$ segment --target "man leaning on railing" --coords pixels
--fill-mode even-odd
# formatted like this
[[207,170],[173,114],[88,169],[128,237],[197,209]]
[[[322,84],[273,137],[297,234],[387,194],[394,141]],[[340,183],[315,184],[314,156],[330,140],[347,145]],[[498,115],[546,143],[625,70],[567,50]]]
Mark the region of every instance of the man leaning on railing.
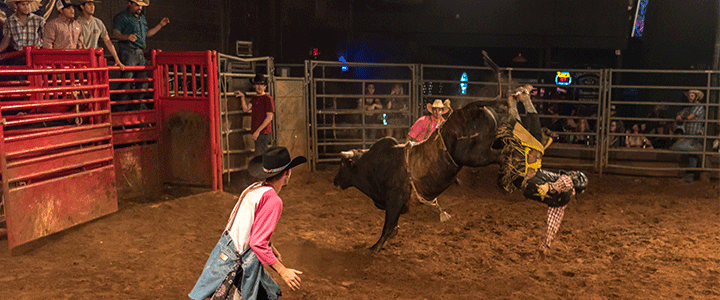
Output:
[[[705,111],[704,106],[698,102],[703,99],[704,95],[700,90],[690,90],[684,93],[691,105],[680,111],[676,117],[676,122],[681,130],[681,134],[693,136],[703,135],[703,123]],[[682,137],[675,142],[670,148],[670,150],[677,151],[684,151],[689,152],[702,151],[703,145],[701,138]],[[688,154],[687,169],[683,178],[687,182],[691,182],[695,180],[698,172],[692,169],[697,168],[699,156],[696,154]]]

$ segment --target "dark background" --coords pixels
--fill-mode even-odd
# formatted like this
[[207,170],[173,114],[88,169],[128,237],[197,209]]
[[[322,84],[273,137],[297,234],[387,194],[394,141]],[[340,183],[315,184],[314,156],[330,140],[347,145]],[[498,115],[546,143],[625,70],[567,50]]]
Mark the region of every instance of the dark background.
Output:
[[[146,17],[151,28],[165,15],[172,21],[155,36],[148,39],[148,48],[184,51],[212,50],[235,55],[235,40],[252,41],[254,56],[273,56],[277,63],[300,63],[311,58],[311,48],[318,48],[321,60],[337,60],[340,54],[354,62],[396,62],[469,65],[482,65],[480,50],[487,50],[500,66],[513,66],[511,59],[520,53],[529,61],[521,66],[536,67],[573,67],[584,65],[613,68],[684,69],[705,69],[711,64],[717,23],[717,3],[706,0],[648,0],[645,33],[641,38],[629,38],[637,0],[558,0],[552,1],[518,0],[264,0],[245,1],[230,0],[153,0],[146,10]],[[113,16],[128,5],[126,1],[105,1],[97,5],[96,14],[111,29]],[[621,56],[616,56],[616,50],[621,50]]]

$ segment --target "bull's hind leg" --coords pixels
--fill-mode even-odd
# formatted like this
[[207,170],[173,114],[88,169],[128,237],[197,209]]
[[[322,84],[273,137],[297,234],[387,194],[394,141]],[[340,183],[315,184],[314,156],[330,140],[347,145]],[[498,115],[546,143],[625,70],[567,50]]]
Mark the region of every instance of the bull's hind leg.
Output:
[[397,233],[397,226],[401,210],[402,205],[393,204],[387,206],[385,212],[385,220],[381,236],[379,240],[372,246],[368,249],[372,252],[375,253],[379,252],[382,248],[385,242],[392,236]]

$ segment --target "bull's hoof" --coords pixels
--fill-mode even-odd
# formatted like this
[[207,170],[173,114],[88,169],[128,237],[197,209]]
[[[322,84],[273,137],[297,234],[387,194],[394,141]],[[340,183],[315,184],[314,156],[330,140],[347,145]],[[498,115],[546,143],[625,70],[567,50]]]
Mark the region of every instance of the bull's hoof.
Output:
[[376,246],[378,245],[374,245],[370,247],[365,250],[371,253],[371,254],[375,254],[379,252],[380,251],[380,247]]

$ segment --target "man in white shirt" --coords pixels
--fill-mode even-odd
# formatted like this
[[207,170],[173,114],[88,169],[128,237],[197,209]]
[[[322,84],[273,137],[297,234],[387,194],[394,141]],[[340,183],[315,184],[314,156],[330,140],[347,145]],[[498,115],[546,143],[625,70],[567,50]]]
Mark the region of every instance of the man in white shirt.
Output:
[[77,19],[80,24],[83,37],[83,44],[84,48],[98,48],[98,40],[102,39],[106,47],[113,57],[116,66],[119,66],[122,71],[125,67],[120,60],[113,44],[112,43],[105,25],[99,18],[94,17],[95,7],[95,3],[100,3],[93,0],[81,0],[78,5],[80,12],[80,14]]

